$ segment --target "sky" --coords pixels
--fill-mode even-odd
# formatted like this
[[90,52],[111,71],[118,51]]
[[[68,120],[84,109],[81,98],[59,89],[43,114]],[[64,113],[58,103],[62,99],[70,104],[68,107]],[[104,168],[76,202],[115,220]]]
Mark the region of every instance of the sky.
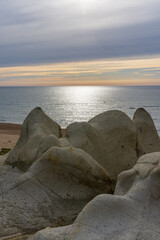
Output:
[[154,0],[81,0],[29,0],[25,1],[19,0],[0,0],[0,86],[33,86],[40,85],[44,86],[63,85],[160,85],[160,33],[159,29],[160,23],[160,0]]

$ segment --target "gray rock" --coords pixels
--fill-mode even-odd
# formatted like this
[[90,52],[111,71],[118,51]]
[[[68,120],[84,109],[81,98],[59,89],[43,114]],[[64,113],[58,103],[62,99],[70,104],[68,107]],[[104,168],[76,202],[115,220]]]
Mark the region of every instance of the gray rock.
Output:
[[116,188],[115,195],[103,194],[96,197],[90,202],[85,207],[78,216],[74,223],[71,225],[63,227],[46,229],[38,232],[29,239],[31,240],[50,240],[48,239],[65,240],[69,239],[72,240],[109,240],[160,240],[160,232],[159,228],[160,224],[160,218],[159,214],[160,208],[160,196],[159,192],[160,186],[160,152],[145,155],[140,158],[137,163],[132,169],[121,173],[118,178],[118,183]]
[[133,167],[137,160],[136,145],[136,133],[135,128],[131,119],[123,112],[114,110],[105,112],[91,119],[88,123],[84,122],[80,123],[74,123],[67,127],[66,132],[66,137],[74,147],[81,148],[92,156],[98,163],[104,167],[112,178],[116,180],[119,173],[125,170],[129,169]]
[[7,158],[9,154],[10,153],[8,153],[4,155],[0,155],[0,167],[4,165]]
[[59,140],[55,135],[51,134],[50,136],[49,134],[39,146],[37,154],[37,158],[39,157],[50,148],[54,146],[59,146],[60,148],[60,142]]
[[36,161],[32,165],[27,172],[24,173],[16,167],[12,168],[12,166],[4,164],[0,168],[0,188],[1,192],[0,197],[0,224],[1,228],[0,233],[0,238],[5,236],[30,234],[35,232],[48,226],[60,226],[72,223],[77,215],[87,203],[97,195],[104,192],[106,193],[110,191],[112,187],[112,184],[108,175],[104,169],[90,156],[82,150],[69,147],[65,148],[59,147],[52,147],[47,151]]
[[[47,135],[53,134],[57,137],[60,137],[61,133],[60,132],[60,126],[51,119],[43,112],[41,108],[37,107],[38,108],[33,109],[29,115],[28,115],[23,124],[20,136],[16,145],[9,155],[5,163],[15,166],[24,171],[26,171],[29,167],[39,156],[40,151],[39,149],[42,144],[43,148],[47,148],[45,143],[43,142],[45,141],[49,141],[45,138],[49,136]],[[49,145],[51,145],[50,142]]]
[[160,151],[160,142],[158,134],[153,121],[150,115],[145,109],[141,108],[138,108],[140,109],[137,109],[134,115],[133,120],[134,126],[135,124],[137,139],[137,151],[138,157],[147,153],[156,152],[156,151]]

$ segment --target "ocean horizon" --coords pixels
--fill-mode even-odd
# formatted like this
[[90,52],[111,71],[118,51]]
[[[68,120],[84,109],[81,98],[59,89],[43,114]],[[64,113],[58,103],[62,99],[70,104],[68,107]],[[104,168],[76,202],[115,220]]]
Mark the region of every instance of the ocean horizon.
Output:
[[146,109],[150,113],[155,124],[158,132],[160,132],[160,86],[52,86],[50,87],[46,86],[20,87],[22,86],[14,87],[9,86],[5,87],[0,87],[0,123],[17,123],[22,124],[24,120],[31,110],[37,106],[41,107],[43,111],[63,128],[65,128],[73,122],[78,121],[78,122],[87,121],[91,118],[105,111],[112,110],[119,110],[124,112],[132,119],[136,109],[141,107]]

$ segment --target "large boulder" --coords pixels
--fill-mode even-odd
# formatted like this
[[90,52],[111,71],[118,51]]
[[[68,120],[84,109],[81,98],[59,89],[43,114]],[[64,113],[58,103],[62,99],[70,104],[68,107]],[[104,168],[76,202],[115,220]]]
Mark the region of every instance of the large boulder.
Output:
[[[61,136],[60,126],[46,115],[42,110],[42,109],[38,107],[34,109],[33,109],[27,117],[24,122],[22,127],[20,136],[16,145],[9,155],[5,163],[15,166],[24,171],[26,171],[29,167],[43,152],[43,151],[47,150],[46,147],[46,142],[49,143],[49,147],[56,145],[58,145],[58,140],[54,139],[57,137],[57,138]],[[48,135],[52,135],[53,136],[48,139]]]
[[52,147],[47,151],[36,161],[32,165],[25,173],[16,167],[4,164],[1,165],[0,170],[0,187],[1,191],[0,200],[0,238],[3,237],[15,236],[33,233],[48,226],[60,226],[72,223],[77,215],[87,203],[97,195],[101,193],[106,193],[112,191],[112,183],[106,171],[90,156],[82,150],[69,147],[64,148],[60,147]]
[[119,173],[125,170],[129,169],[133,167],[137,160],[136,145],[136,133],[135,128],[131,119],[124,113],[120,111],[114,110],[105,112],[91,119],[88,123],[84,122],[80,123],[74,123],[68,126],[66,130],[66,137],[69,142],[75,147],[82,149],[91,155],[98,163],[104,167],[112,178],[116,180]]
[[158,134],[153,121],[150,115],[145,109],[141,108],[138,108],[140,109],[137,109],[134,115],[133,120],[134,126],[135,124],[137,139],[137,151],[138,157],[147,153],[156,152],[156,151],[160,151],[160,142]]
[[86,206],[78,216],[74,223],[68,226],[56,228],[48,228],[38,232],[29,239],[31,240],[50,240],[48,239],[64,240],[68,239],[73,240],[81,240],[85,239],[90,240],[143,240],[160,240],[160,234],[159,228],[160,224],[160,215],[159,217],[160,208],[160,152],[145,155],[140,158],[135,166],[130,170],[124,172],[119,175],[117,187],[114,195],[103,194],[96,197],[90,202]]

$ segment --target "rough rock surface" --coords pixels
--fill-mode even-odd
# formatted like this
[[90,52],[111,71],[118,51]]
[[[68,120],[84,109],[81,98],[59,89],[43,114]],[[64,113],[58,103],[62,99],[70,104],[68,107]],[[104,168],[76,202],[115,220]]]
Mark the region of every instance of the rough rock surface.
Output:
[[33,233],[48,226],[60,226],[72,223],[76,216],[89,201],[95,196],[101,193],[111,191],[111,182],[109,177],[105,170],[90,156],[82,150],[69,147],[64,148],[60,147],[52,147],[47,151],[36,161],[30,167],[25,173],[16,167],[6,165],[2,158],[0,170],[0,214],[0,238],[5,236],[27,234]]
[[9,154],[10,153],[8,153],[4,155],[0,155],[0,167],[3,166],[3,165],[5,162]]
[[115,193],[115,195],[104,194],[96,197],[90,202],[86,206],[78,216],[74,223],[68,226],[56,228],[48,228],[38,232],[29,239],[32,240],[50,240],[48,239],[65,240],[69,239],[72,240],[109,240],[160,240],[160,214],[159,216],[160,209],[160,152],[143,155],[131,170],[125,171],[119,175],[118,182]]
[[112,178],[116,179],[119,173],[125,170],[129,169],[133,167],[137,160],[136,145],[136,133],[135,128],[131,119],[124,113],[120,111],[114,110],[105,112],[91,119],[88,123],[84,122],[80,123],[74,123],[68,126],[66,130],[66,137],[74,147],[81,148],[92,156],[98,163],[104,167]]
[[[28,115],[23,124],[20,136],[18,141],[16,145],[9,155],[6,162],[12,166],[16,166],[20,169],[26,171],[31,164],[39,157],[40,153],[40,147],[41,145],[45,148],[46,137],[49,137],[47,136],[53,134],[57,137],[60,137],[60,126],[51,119],[43,112],[41,108],[37,107],[38,108],[33,109],[29,115]],[[51,143],[49,146],[51,147]]]
[[138,156],[140,156],[144,154],[153,152],[160,151],[160,142],[159,137],[157,132],[153,121],[150,115],[145,109],[141,108],[140,108],[138,109],[137,109],[134,115],[133,120],[136,129],[137,141],[137,152]]
[[[143,109],[138,109],[135,114],[133,121],[125,114],[119,111],[109,111],[101,114],[93,118],[88,122],[74,123],[69,126],[66,131],[66,137],[61,137],[61,130],[59,125],[53,121],[39,108],[35,108],[28,116],[24,122],[21,134],[16,146],[8,156],[0,157],[0,239],[14,239],[21,240],[28,239],[29,235],[39,231],[31,238],[35,240],[48,239],[57,239],[66,240],[71,239],[80,240],[84,239],[91,240],[141,240],[160,240],[160,234],[159,228],[160,222],[159,214],[160,206],[160,196],[159,192],[160,182],[160,153],[154,153],[142,156],[138,161],[136,165],[137,157],[147,152],[160,151],[159,144],[159,138],[156,132],[153,121],[148,113]],[[105,194],[98,195],[102,193],[109,193],[113,191],[113,181],[109,178],[116,180],[119,173],[118,181],[114,195]],[[74,223],[73,222],[77,215],[82,210]],[[38,231],[46,227],[50,227],[44,230]],[[64,224],[69,226],[62,227]],[[82,209],[86,204],[86,208]]]

